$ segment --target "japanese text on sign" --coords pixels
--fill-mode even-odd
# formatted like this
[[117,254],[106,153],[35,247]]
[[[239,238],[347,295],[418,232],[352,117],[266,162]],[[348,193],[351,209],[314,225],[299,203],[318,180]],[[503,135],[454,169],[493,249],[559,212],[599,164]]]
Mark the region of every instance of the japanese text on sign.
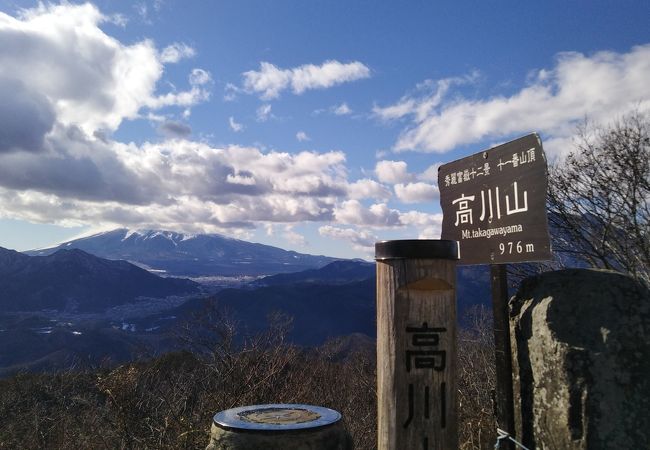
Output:
[[547,260],[551,258],[546,215],[546,159],[538,136],[533,134],[508,143],[441,166],[439,170],[439,185],[443,217],[442,238],[459,241],[461,264],[476,264]]
[[[446,327],[430,327],[426,321],[417,326],[407,326],[405,330],[409,338],[405,352],[405,368],[407,373],[414,371],[429,371],[442,372],[447,368],[447,353],[441,345],[441,336],[447,332]],[[424,384],[408,383],[408,415],[402,425],[405,430],[410,426],[416,415],[416,404],[421,402],[421,408],[417,408],[421,416],[420,420],[430,420],[432,416],[433,404],[440,408],[440,428],[446,428],[446,382],[441,382],[436,386],[432,386],[433,377],[431,381]],[[423,438],[423,448],[428,448],[428,438],[425,434]],[[437,389],[438,395],[436,396],[434,389]]]

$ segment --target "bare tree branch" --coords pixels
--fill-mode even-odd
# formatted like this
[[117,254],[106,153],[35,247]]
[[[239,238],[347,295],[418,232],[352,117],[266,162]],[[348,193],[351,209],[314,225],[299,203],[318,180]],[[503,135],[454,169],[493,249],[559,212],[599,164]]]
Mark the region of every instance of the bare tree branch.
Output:
[[635,112],[624,117],[608,127],[590,127],[586,125],[580,128],[574,149],[564,161],[554,163],[549,168],[549,217],[553,234],[555,250],[582,264],[625,272],[646,283],[650,283],[650,239],[648,233],[650,214],[650,117],[647,113]]

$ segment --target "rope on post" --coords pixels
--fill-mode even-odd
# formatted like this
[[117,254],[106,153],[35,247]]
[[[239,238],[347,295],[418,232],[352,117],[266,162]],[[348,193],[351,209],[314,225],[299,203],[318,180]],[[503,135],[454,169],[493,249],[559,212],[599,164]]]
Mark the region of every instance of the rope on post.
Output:
[[509,440],[513,442],[516,446],[521,448],[524,450],[529,450],[529,449],[515,439],[506,431],[499,428],[497,428],[497,440],[494,448],[499,449],[503,440]]

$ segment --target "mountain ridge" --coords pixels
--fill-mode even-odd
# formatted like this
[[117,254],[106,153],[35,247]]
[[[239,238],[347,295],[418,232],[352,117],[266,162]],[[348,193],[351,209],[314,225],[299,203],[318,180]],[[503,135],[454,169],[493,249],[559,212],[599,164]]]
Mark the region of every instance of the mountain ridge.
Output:
[[125,261],[103,259],[78,249],[60,249],[50,255],[42,256],[30,256],[0,247],[0,306],[3,311],[32,311],[46,309],[77,311],[93,311],[135,301],[140,297],[160,298],[177,295],[197,294],[200,290],[198,284],[188,280],[162,278]]
[[370,278],[375,276],[375,264],[363,261],[349,260],[341,260],[332,262],[320,268],[291,273],[283,273],[270,276],[255,281],[250,285],[259,287],[277,285],[299,283],[308,283],[345,284]]
[[77,248],[100,257],[110,259],[121,259],[136,263],[153,271],[174,276],[211,276],[215,275],[230,276],[250,275],[257,276],[294,272],[320,268],[331,262],[340,259],[321,255],[304,254],[267,245],[240,240],[218,234],[186,234],[163,230],[130,230],[125,227],[76,239],[48,248],[28,251],[23,253],[33,256],[49,255],[57,250],[64,249]]

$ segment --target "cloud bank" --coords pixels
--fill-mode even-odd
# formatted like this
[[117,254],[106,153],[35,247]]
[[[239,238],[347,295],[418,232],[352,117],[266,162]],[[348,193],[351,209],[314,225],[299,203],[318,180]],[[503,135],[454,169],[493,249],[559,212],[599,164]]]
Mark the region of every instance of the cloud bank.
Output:
[[[473,143],[486,139],[497,139],[514,134],[523,134],[535,129],[554,139],[563,139],[574,134],[576,125],[586,117],[597,122],[605,122],[634,108],[645,110],[650,109],[650,44],[634,47],[627,53],[603,51],[590,55],[572,52],[558,54],[554,68],[539,70],[531,74],[530,81],[522,90],[510,96],[498,96],[487,99],[466,99],[456,92],[455,101],[445,101],[454,86],[472,82],[475,76],[423,83],[415,92],[386,107],[375,107],[374,115],[382,120],[408,119],[409,123],[401,133],[394,145],[396,151],[410,150],[443,153],[465,144]],[[562,150],[553,148],[556,153]]]
[[[167,65],[195,56],[197,50],[178,41],[162,47],[147,39],[126,44],[102,31],[102,24],[119,19],[105,16],[92,4],[65,4],[25,10],[15,17],[0,13],[0,44],[0,50],[0,217],[66,225],[122,226],[240,234],[261,226],[277,227],[278,234],[298,245],[307,244],[294,225],[306,222],[318,222],[321,236],[350,241],[354,248],[370,250],[380,230],[410,228],[422,238],[439,238],[442,216],[395,206],[438,202],[437,165],[411,172],[405,160],[380,160],[357,180],[350,179],[345,153],[338,150],[294,153],[258,146],[214,145],[193,140],[190,126],[166,113],[177,107],[188,120],[192,106],[210,99],[214,81],[209,71],[197,67],[188,72],[183,88],[160,88]],[[373,116],[382,121],[398,121],[405,125],[393,148],[398,151],[445,152],[461,145],[536,130],[546,134],[556,149],[573,134],[575,124],[586,116],[601,122],[630,108],[649,109],[650,44],[623,53],[560,54],[553,68],[533,72],[526,86],[512,95],[478,99],[463,98],[458,89],[476,81],[478,74],[421,83],[392,105],[373,107]],[[371,77],[371,71],[364,63],[331,61],[283,69],[264,61],[258,70],[243,73],[242,87],[228,87],[233,92],[247,92],[263,99],[254,117],[261,122],[275,120],[269,101],[289,92],[297,95]],[[160,142],[126,143],[113,140],[113,133],[127,120],[146,117],[157,123]],[[322,112],[343,116],[353,114],[347,103],[338,103]],[[232,115],[227,120],[233,133],[245,129]],[[306,132],[298,131],[295,136],[300,143],[310,139]]]
[[[111,132],[117,129],[124,119],[135,119],[143,109],[157,109],[168,106],[191,106],[208,98],[207,80],[209,73],[197,68],[190,76],[191,90],[158,94],[156,86],[164,71],[164,63],[175,61],[194,52],[190,47],[176,43],[159,53],[152,41],[146,39],[127,46],[105,33],[99,26],[113,19],[104,15],[92,4],[73,5],[65,3],[60,5],[39,6],[33,9],[23,10],[17,18],[0,12],[0,41],[11,45],[0,45],[0,93],[13,92],[11,96],[3,97],[2,116],[7,116],[6,111],[15,110],[36,118],[36,125],[30,133],[23,132],[24,146],[35,150],[45,133],[54,127],[54,121],[61,125],[78,127],[90,136],[96,131]],[[15,145],[18,137],[14,128],[14,135],[3,139]]]
[[[159,51],[150,39],[126,45],[103,32],[100,25],[109,20],[92,4],[64,4],[25,10],[15,17],[0,13],[0,41],[13,43],[0,47],[0,117],[3,125],[0,131],[0,216],[46,223],[165,227],[184,230],[246,230],[265,222],[291,224],[307,221],[332,221],[336,205],[353,190],[360,200],[377,192],[377,187],[349,183],[342,151],[289,153],[233,145],[216,147],[190,140],[191,128],[185,123],[167,119],[155,111],[169,107],[187,108],[209,98],[213,78],[208,71],[195,67],[187,76],[189,89],[159,93],[158,86],[166,65],[195,55],[195,50],[184,43],[173,43]],[[331,61],[319,66],[305,66],[287,71],[290,86],[296,93],[328,86],[365,76],[366,70],[357,63],[343,64]],[[125,144],[110,138],[123,121],[146,116],[157,122],[163,141]],[[265,104],[258,110],[258,120],[272,118],[271,105]],[[244,128],[231,117],[228,123],[234,132]],[[298,242],[297,233],[285,227],[285,235]]]

